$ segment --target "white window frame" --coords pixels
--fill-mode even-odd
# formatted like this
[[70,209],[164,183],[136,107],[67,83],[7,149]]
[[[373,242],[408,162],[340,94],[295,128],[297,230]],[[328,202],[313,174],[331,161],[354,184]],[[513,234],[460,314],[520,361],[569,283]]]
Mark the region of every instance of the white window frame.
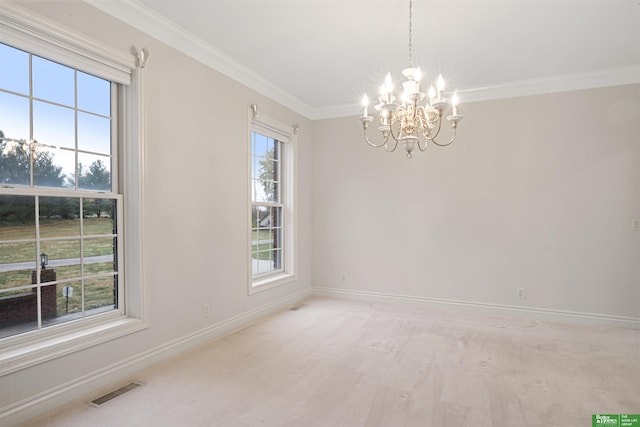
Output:
[[[257,112],[255,104],[249,109],[248,122],[248,193],[248,223],[247,228],[248,232],[247,245],[248,294],[251,295],[289,283],[297,279],[297,210],[296,206],[297,176],[297,128],[286,124]],[[281,145],[280,158],[280,202],[283,208],[282,217],[282,250],[281,259],[283,268],[270,274],[253,276],[252,269],[252,156],[252,135],[253,131],[278,140]]]
[[[148,290],[148,261],[146,255],[146,207],[145,190],[146,178],[144,140],[144,69],[136,65],[136,58],[123,54],[34,12],[15,4],[0,3],[0,41],[9,45],[114,82],[118,83],[118,146],[119,168],[111,172],[119,174],[120,188],[114,189],[119,195],[119,209],[123,208],[122,234],[124,241],[124,257],[119,275],[124,287],[119,309],[77,321],[73,321],[0,339],[0,376],[12,373],[147,328],[148,324],[146,297]],[[5,189],[7,193],[18,194],[65,195],[50,189]]]

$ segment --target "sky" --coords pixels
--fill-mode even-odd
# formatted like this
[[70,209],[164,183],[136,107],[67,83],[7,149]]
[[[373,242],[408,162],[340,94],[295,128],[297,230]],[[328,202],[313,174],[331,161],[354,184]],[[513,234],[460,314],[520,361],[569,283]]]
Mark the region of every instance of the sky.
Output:
[[49,151],[54,157],[54,162],[63,167],[63,172],[68,176],[75,174],[75,153],[77,145],[79,163],[88,166],[96,160],[101,159],[109,168],[111,151],[111,85],[109,81],[87,74],[0,43],[0,129],[7,138],[30,141],[33,137],[37,142],[48,146],[39,148]]

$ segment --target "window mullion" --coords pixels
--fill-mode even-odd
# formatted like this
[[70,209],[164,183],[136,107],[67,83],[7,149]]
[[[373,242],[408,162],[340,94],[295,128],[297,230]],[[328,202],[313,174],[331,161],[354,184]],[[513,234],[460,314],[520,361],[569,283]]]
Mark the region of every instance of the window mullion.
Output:
[[120,166],[118,161],[119,157],[119,143],[118,139],[119,135],[118,128],[118,116],[117,111],[118,99],[118,87],[116,83],[111,83],[111,106],[110,110],[111,114],[111,154],[110,158],[111,164],[111,192],[119,192],[120,187],[119,180],[119,168]]
[[34,138],[33,115],[33,55],[29,53],[28,57],[29,75],[29,140],[27,144],[28,145],[29,161],[29,166],[30,180],[29,185],[32,189],[34,186],[34,161],[33,144]]
[[39,196],[35,196],[35,210],[36,254],[34,254],[36,258],[36,299],[37,321],[37,328],[38,330],[42,329],[42,308],[41,285],[41,266],[38,257],[42,253],[41,248],[40,241],[40,227]]

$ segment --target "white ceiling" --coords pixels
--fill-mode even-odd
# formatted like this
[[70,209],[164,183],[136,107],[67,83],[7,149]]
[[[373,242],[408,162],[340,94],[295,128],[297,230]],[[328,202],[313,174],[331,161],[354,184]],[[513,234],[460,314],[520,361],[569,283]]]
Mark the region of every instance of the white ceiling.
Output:
[[[364,92],[374,97],[385,75],[389,70],[397,82],[408,62],[408,0],[110,0],[85,0],[95,6],[140,29],[311,118],[318,118],[357,113],[356,107]],[[414,0],[413,48],[414,64],[421,67],[427,80],[433,80],[441,72],[451,89],[458,89],[462,101],[575,88],[640,82],[640,2],[613,0],[605,1],[527,1],[521,0],[499,1],[434,1]]]

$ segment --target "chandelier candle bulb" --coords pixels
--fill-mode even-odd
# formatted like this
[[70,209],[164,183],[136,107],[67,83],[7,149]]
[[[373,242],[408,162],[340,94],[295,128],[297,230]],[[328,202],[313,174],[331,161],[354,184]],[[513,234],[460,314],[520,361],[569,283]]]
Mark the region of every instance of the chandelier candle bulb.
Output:
[[436,93],[435,89],[433,85],[431,85],[429,89],[428,94],[429,99],[433,99],[435,97]]
[[457,116],[458,114],[457,105],[459,101],[458,99],[457,92],[454,92],[454,93],[451,99],[452,109],[452,114],[453,116]]
[[362,102],[362,104],[364,108],[363,117],[364,117],[368,116],[368,105],[369,101],[367,96],[366,93],[363,97]]
[[441,99],[442,91],[443,91],[445,87],[445,83],[443,78],[441,74],[438,76],[437,83],[436,81],[438,90],[437,95],[438,95],[438,99]]
[[385,87],[386,101],[387,103],[391,103],[393,100],[392,101],[393,89],[393,84],[390,73],[388,73],[385,78],[384,89]]

